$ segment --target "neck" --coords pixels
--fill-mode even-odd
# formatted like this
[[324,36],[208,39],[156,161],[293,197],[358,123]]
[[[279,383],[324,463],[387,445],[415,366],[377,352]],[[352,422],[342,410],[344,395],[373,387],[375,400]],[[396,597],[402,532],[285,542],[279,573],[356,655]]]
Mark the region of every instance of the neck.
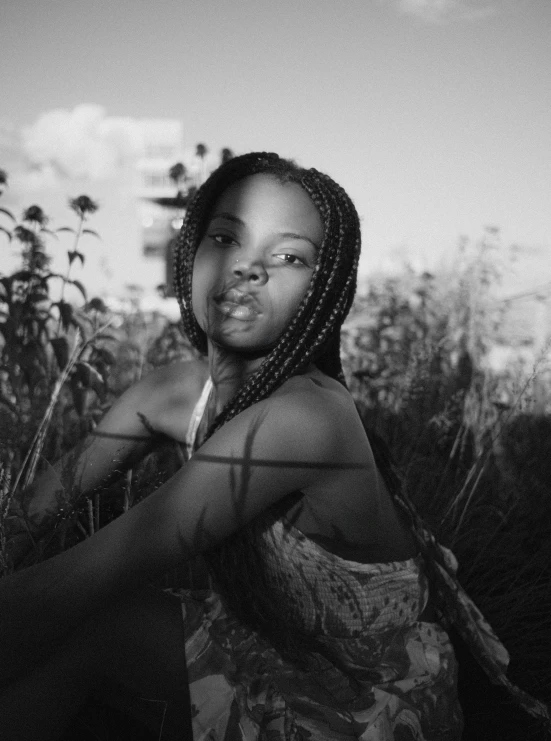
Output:
[[214,392],[215,413],[219,414],[227,402],[231,400],[250,377],[261,365],[266,356],[251,356],[243,354],[230,352],[218,346],[209,343],[208,359],[210,376],[213,382]]

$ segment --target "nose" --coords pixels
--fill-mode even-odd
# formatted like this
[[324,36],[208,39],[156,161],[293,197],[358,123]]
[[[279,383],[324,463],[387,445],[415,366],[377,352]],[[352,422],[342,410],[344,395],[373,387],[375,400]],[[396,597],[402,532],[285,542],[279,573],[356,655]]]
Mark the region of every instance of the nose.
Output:
[[248,281],[256,285],[261,285],[265,284],[268,278],[268,275],[264,265],[260,260],[255,260],[247,258],[245,255],[240,255],[235,261],[232,266],[232,272],[235,277],[241,279]]

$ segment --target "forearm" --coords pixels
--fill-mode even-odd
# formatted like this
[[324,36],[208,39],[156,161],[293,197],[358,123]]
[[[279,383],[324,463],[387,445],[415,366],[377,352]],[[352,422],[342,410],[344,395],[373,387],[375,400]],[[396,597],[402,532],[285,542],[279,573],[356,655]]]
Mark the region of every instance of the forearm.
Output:
[[[156,580],[159,575],[183,559],[179,556],[162,554],[160,559],[148,548],[142,537],[132,538],[133,528],[125,525],[125,521],[133,522],[141,519],[133,509],[76,546],[54,557],[0,579],[0,688],[45,659],[65,640],[67,636],[93,614],[126,592],[132,592]],[[151,509],[148,505],[143,519],[151,520]]]
[[76,467],[78,457],[82,452],[83,446],[81,442],[75,449],[52,465],[50,464],[39,474],[28,488],[22,494],[20,500],[22,510],[27,519],[28,524],[34,529],[39,530],[47,522],[78,499],[79,487],[72,483],[77,480],[78,470],[70,470]]
[[129,446],[113,446],[114,438],[96,435],[80,443],[75,449],[42,472],[28,489],[12,501],[10,523],[8,531],[8,551],[12,562],[18,569],[42,558],[42,551],[61,525],[81,506],[83,499],[104,491],[122,474],[137,463],[148,451],[153,444],[153,439],[143,438]]
[[60,507],[72,506],[81,496],[87,496],[109,484],[113,478],[127,470],[150,451],[156,437],[155,425],[156,411],[158,403],[154,383],[145,380],[128,389],[113,405],[90,435],[62,458],[38,476],[22,497],[22,504],[33,524],[40,526],[43,518],[56,513]]
[[162,423],[168,411],[178,406],[179,398],[166,391],[166,371],[154,372],[126,391],[112,406],[92,433],[74,449],[37,477],[22,497],[18,492],[17,502],[21,504],[34,528],[41,529],[49,517],[56,515],[60,508],[72,507],[83,496],[88,496],[105,488],[119,475],[131,468],[146,455],[163,435],[159,431],[165,431]]
[[129,469],[147,453],[152,443],[149,438],[143,437],[139,445],[130,446],[126,444],[107,444],[99,431],[94,433],[55,463],[47,467],[35,480],[22,497],[23,508],[31,521],[38,526],[45,520],[63,510],[67,511],[76,505],[82,497],[89,496],[106,488],[119,476]]

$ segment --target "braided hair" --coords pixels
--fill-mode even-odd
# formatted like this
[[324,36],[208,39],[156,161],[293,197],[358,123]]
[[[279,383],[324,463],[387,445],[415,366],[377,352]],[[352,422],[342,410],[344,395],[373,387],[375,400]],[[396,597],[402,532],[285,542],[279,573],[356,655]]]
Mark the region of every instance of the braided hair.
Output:
[[[354,205],[344,190],[328,176],[314,169],[305,169],[273,153],[261,152],[238,156],[222,164],[198,190],[187,212],[176,246],[174,266],[174,286],[181,310],[184,329],[191,343],[204,355],[207,351],[207,338],[197,321],[192,308],[192,278],[195,255],[206,228],[214,205],[224,192],[236,182],[256,174],[269,174],[282,183],[297,183],[308,194],[320,214],[324,230],[324,235],[310,285],[294,317],[256,371],[247,380],[215,419],[207,433],[207,438],[223,425],[248,407],[266,398],[292,376],[303,371],[312,361],[321,370],[346,386],[340,358],[340,329],[354,298],[361,241],[359,219]],[[276,613],[266,585],[254,522],[205,555],[218,588],[234,613],[253,628],[268,634],[283,655],[298,655],[300,642],[293,640],[292,625],[283,625],[281,612]]]

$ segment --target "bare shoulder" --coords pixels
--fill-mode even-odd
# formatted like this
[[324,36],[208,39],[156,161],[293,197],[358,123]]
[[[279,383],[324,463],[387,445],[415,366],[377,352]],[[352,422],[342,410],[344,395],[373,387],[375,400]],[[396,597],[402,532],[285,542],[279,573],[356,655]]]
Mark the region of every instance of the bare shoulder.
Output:
[[316,369],[306,373],[294,376],[285,381],[279,389],[273,393],[272,397],[283,397],[289,395],[296,395],[313,402],[327,403],[340,405],[350,403],[352,398],[346,388],[341,383]]
[[117,405],[117,414],[126,409],[131,413],[139,413],[142,420],[146,419],[149,427],[159,433],[165,434],[178,440],[184,440],[190,415],[208,375],[207,364],[201,361],[194,360],[174,363],[154,369],[133,386],[127,390]]
[[363,427],[360,420],[352,397],[346,388],[337,381],[327,376],[320,371],[315,371],[294,377],[284,383],[271,397],[272,403],[283,412],[290,414],[295,417],[304,419],[305,423],[319,425],[323,429],[330,429],[340,437],[342,430],[346,429],[348,437],[353,430],[363,433]]
[[199,360],[188,360],[173,363],[156,368],[146,375],[138,384],[143,393],[154,393],[162,397],[170,398],[175,395],[179,397],[186,396],[195,396],[200,391],[208,376],[208,368],[206,362]]
[[[304,456],[308,448],[318,460],[328,455],[332,460],[349,460],[357,455],[357,448],[368,443],[352,398],[349,393],[341,384],[318,371],[312,371],[289,379],[268,398],[251,409],[252,414],[269,421],[269,427],[273,434],[284,435]],[[359,446],[350,445],[351,437],[358,440]]]

